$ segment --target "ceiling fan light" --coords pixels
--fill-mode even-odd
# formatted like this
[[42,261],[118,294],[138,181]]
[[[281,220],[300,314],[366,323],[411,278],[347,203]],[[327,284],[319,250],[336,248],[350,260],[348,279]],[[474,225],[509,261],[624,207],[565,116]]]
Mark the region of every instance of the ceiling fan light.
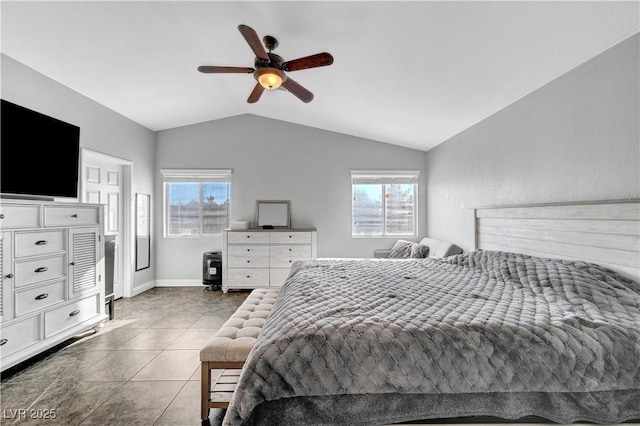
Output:
[[278,89],[276,88],[280,87],[284,80],[284,73],[280,70],[276,68],[272,68],[261,68],[256,71],[256,77],[261,86],[269,90]]

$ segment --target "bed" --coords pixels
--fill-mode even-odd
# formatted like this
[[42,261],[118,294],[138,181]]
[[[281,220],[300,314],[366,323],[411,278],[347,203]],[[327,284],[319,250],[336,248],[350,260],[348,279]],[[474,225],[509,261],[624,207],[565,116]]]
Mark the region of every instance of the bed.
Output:
[[451,419],[479,416],[512,420],[533,416],[560,423],[586,422],[615,423],[640,419],[640,304],[639,263],[640,213],[638,200],[630,201],[475,209],[476,250],[442,259],[319,259],[295,263],[245,364],[223,423],[227,425],[375,425],[429,419]]

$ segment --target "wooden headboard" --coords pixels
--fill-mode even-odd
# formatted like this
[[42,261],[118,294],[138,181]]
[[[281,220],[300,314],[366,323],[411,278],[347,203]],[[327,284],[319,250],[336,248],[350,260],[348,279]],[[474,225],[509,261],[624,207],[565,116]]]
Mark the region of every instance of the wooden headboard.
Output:
[[601,201],[578,203],[564,203],[486,207],[474,209],[475,225],[475,249],[508,251],[536,256],[587,261],[605,266],[636,280],[640,281],[640,199],[627,200]]

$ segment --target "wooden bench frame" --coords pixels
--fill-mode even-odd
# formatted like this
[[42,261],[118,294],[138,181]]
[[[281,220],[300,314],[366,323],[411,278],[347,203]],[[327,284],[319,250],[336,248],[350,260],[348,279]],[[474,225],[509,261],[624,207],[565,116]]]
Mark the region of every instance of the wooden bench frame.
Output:
[[[227,342],[240,338],[248,338],[241,331],[253,329],[254,336],[256,328],[261,329],[261,325],[255,324],[262,322],[271,311],[272,303],[267,302],[277,297],[279,289],[257,289],[252,291],[247,298],[215,334],[212,339],[201,352],[201,417],[203,424],[209,420],[209,413],[211,408],[228,408],[230,402],[247,355],[254,346],[243,348],[240,354],[231,355],[232,361],[220,361],[202,360],[205,349],[209,352],[213,349],[220,348],[221,352],[225,352],[224,343],[214,340],[218,338],[227,338]],[[238,337],[230,337],[222,331],[230,329],[234,336],[234,329],[238,331]],[[228,359],[229,353],[221,356],[220,354],[205,356],[205,358],[214,358],[219,357]],[[219,377],[213,380],[212,370],[222,370]],[[239,315],[239,311],[243,311],[244,316]],[[238,325],[237,321],[241,321],[243,325]],[[245,349],[247,354],[241,354]],[[258,303],[256,303],[256,297],[258,297]],[[267,303],[262,303],[264,299]]]
[[[208,419],[210,408],[228,408],[228,406],[236,386],[238,377],[244,362],[216,362],[206,361],[201,363],[201,382],[202,386],[201,393],[202,398],[201,405],[201,416],[202,420]],[[212,386],[212,370],[218,370],[222,370],[220,376]],[[235,380],[226,380],[225,377],[235,377]],[[237,374],[229,374],[225,376],[225,372],[237,372]],[[215,399],[214,394],[220,396]]]

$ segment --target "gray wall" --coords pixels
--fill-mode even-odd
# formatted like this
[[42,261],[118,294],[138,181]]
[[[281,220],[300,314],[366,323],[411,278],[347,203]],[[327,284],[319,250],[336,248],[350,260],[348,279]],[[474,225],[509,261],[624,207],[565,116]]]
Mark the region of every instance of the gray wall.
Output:
[[636,34],[469,129],[426,153],[426,165],[428,196],[428,216],[427,233],[431,236],[452,241],[467,249],[473,248],[473,217],[470,208],[479,206],[570,201],[584,201],[635,198],[640,197],[640,143],[639,74],[640,36]]
[[325,257],[370,257],[375,248],[391,246],[393,239],[352,239],[350,234],[351,200],[349,173],[351,169],[421,169],[419,234],[453,241],[468,250],[473,246],[473,226],[470,206],[592,200],[640,197],[639,54],[639,36],[635,35],[446,142],[426,153],[382,143],[249,115],[220,120],[155,133],[2,54],[2,97],[6,99],[80,125],[82,147],[134,162],[134,191],[153,194],[154,210],[152,268],[135,273],[134,286],[154,280],[200,280],[202,252],[221,249],[221,238],[168,239],[162,238],[162,203],[161,168],[233,168],[233,219],[253,221],[255,199],[288,199],[292,201],[292,223],[294,227],[317,227],[319,255]]
[[[421,169],[421,180],[424,174],[425,156],[424,152],[251,115],[244,115],[158,132],[157,137],[157,168],[225,168],[233,170],[232,185],[232,219],[254,221],[256,199],[291,199],[292,227],[315,227],[318,231],[318,255],[322,257],[373,257],[373,249],[390,247],[395,239],[352,239],[351,234],[351,194],[350,169]],[[201,265],[202,253],[221,249],[221,238],[176,239],[164,238],[157,242],[157,279],[202,279]],[[425,185],[421,183],[419,228],[422,235],[425,223]],[[161,176],[158,169],[156,177],[157,192],[155,210],[161,212]],[[158,214],[155,229],[157,235],[162,235],[162,224]]]
[[[80,147],[128,160],[134,163],[134,192],[154,193],[155,133],[131,120],[49,78],[3,54],[2,56],[1,95],[4,99],[77,125],[81,128],[80,137]],[[152,261],[151,268],[134,273],[133,287],[154,280],[155,269]]]

